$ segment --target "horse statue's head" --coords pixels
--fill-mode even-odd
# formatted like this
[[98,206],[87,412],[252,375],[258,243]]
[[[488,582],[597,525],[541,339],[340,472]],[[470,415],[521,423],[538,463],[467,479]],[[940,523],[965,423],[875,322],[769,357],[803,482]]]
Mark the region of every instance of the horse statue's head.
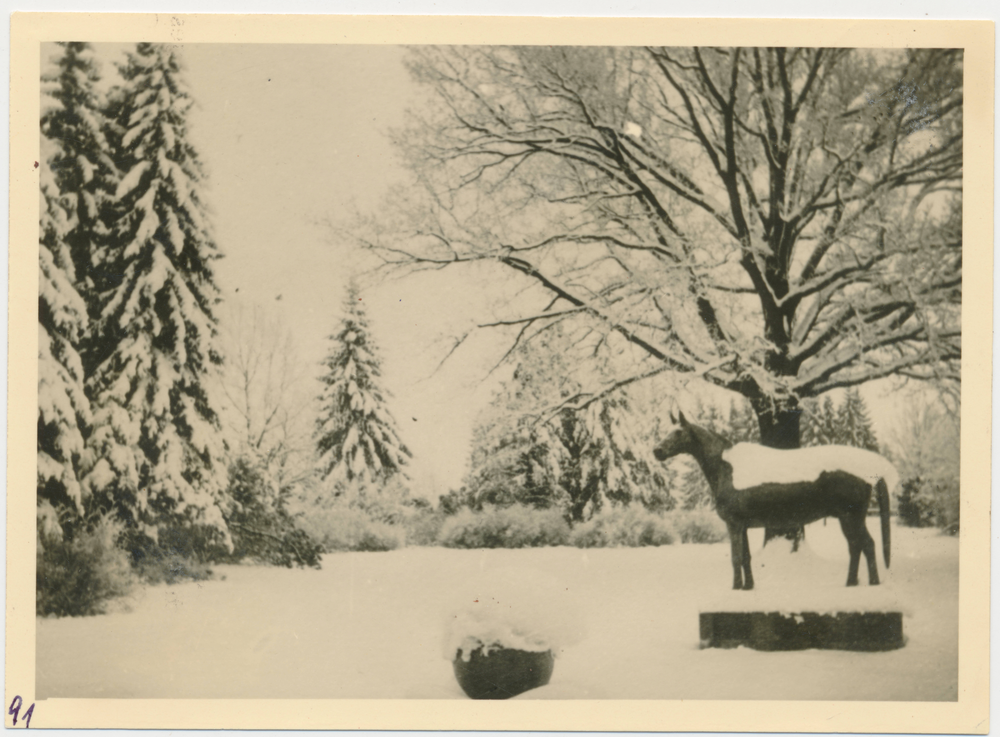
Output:
[[677,427],[659,445],[655,447],[653,452],[656,459],[662,462],[680,454],[689,454],[704,466],[706,462],[715,463],[720,459],[723,451],[731,445],[726,439],[706,429],[688,422],[681,410],[676,418],[671,410],[670,418]]
[[670,410],[670,419],[677,427],[660,444],[655,447],[653,452],[656,459],[662,462],[681,454],[689,454],[694,455],[699,443],[692,426],[686,419],[681,410],[676,418],[672,410]]

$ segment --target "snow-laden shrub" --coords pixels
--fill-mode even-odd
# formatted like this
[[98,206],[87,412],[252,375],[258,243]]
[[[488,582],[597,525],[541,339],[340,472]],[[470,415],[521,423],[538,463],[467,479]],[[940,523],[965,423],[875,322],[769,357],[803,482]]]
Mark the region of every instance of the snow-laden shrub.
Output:
[[551,651],[556,657],[566,648],[579,642],[587,633],[580,603],[565,584],[544,572],[527,568],[506,568],[483,573],[455,587],[455,599],[446,622],[442,655],[449,660],[459,657],[468,662],[473,651],[481,647],[483,656],[498,647],[535,652]]
[[603,510],[588,521],[578,525],[572,531],[570,542],[577,547],[629,547],[669,545],[675,542],[676,534],[669,520],[638,505],[618,506]]
[[725,541],[728,537],[728,531],[726,525],[714,510],[705,507],[688,510],[675,510],[666,515],[682,543],[715,543]]
[[80,616],[100,614],[104,612],[109,601],[127,594],[136,580],[126,553],[115,546],[121,532],[121,526],[108,517],[100,517],[90,527],[79,529],[71,539],[39,526],[38,535],[36,579],[36,611],[37,615]]
[[411,546],[433,546],[438,544],[439,537],[446,518],[444,514],[432,509],[418,509],[403,521],[406,531],[406,545]]
[[214,526],[196,525],[164,527],[158,530],[156,540],[136,528],[129,528],[119,537],[118,544],[129,555],[134,570],[144,582],[152,584],[164,583],[171,584],[183,580],[196,581],[207,580],[213,575],[208,566],[209,562],[227,559],[228,552],[222,533]]
[[479,513],[465,508],[444,522],[439,537],[440,545],[453,548],[520,548],[567,545],[570,537],[570,527],[559,510],[539,510],[520,505],[502,508],[486,507]]
[[234,548],[227,559],[236,562],[247,558],[260,563],[290,567],[294,566],[319,568],[322,547],[305,532],[297,527],[296,521],[288,508],[286,493],[270,482],[265,469],[248,458],[242,456],[229,466],[229,496],[232,502],[227,521]]
[[936,491],[937,504],[938,508],[936,522],[945,534],[958,535],[960,530],[960,487],[957,480],[941,482]]
[[938,527],[949,534],[958,534],[960,527],[960,494],[958,481],[932,478],[928,479],[918,476],[906,480],[902,485],[897,504],[897,513],[901,524],[911,527]]
[[347,551],[373,552],[394,550],[403,546],[406,539],[406,532],[404,527],[372,519],[362,511],[344,504],[337,504],[327,507],[317,506],[303,514],[297,521],[298,526],[314,540],[318,541],[326,552]]

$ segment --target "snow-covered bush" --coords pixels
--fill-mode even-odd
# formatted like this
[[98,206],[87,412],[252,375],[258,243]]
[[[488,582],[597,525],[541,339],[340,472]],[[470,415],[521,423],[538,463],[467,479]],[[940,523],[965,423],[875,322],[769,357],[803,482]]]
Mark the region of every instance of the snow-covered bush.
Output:
[[532,569],[517,568],[487,572],[459,587],[456,593],[457,603],[453,606],[447,621],[442,655],[449,660],[459,657],[468,662],[473,651],[481,648],[484,655],[497,648],[505,648],[536,652],[552,651],[554,657],[584,637],[586,628],[579,604],[566,586],[548,574]]
[[259,562],[287,567],[300,566],[320,567],[321,546],[295,524],[295,520],[288,509],[286,496],[269,484],[266,472],[245,456],[230,464],[228,491],[233,503],[227,521],[233,543],[232,560],[248,558]]
[[126,554],[115,545],[121,531],[121,525],[106,516],[97,519],[91,526],[79,529],[71,539],[55,527],[39,524],[38,535],[36,581],[36,611],[37,615],[74,616],[102,614],[110,600],[127,594],[135,582],[135,577]]
[[430,508],[418,507],[403,521],[406,531],[406,545],[411,546],[433,546],[438,544],[439,537],[446,518],[442,512]]
[[521,548],[566,545],[570,537],[570,527],[559,510],[537,510],[521,504],[503,508],[485,507],[480,513],[465,508],[444,522],[439,537],[440,545],[453,548]]
[[960,527],[960,495],[958,482],[940,479],[925,479],[918,476],[906,480],[903,484],[899,495],[897,511],[900,522],[908,527],[938,527],[949,534],[958,534]]
[[334,505],[351,507],[360,511],[372,520],[393,525],[401,525],[413,514],[413,499],[408,486],[399,474],[388,480],[368,481],[361,479],[350,482],[341,482],[321,486],[320,494],[332,487],[332,491],[326,491],[326,499],[335,498]]
[[163,583],[171,584],[185,580],[196,581],[207,580],[213,576],[209,563],[228,559],[229,552],[224,535],[214,526],[193,524],[188,526],[175,526],[160,528],[155,540],[135,528],[127,528],[118,540],[118,544],[130,558],[135,571],[144,582],[152,584]]
[[682,543],[715,543],[725,541],[729,535],[725,524],[714,510],[703,507],[689,510],[675,510],[666,516],[672,525]]
[[629,547],[669,545],[675,542],[676,534],[670,521],[656,513],[650,512],[638,505],[618,506],[601,512],[588,521],[578,525],[573,529],[570,539],[571,544],[577,547]]
[[374,520],[362,511],[344,504],[337,504],[327,507],[318,506],[303,513],[297,520],[298,526],[313,539],[319,542],[326,552],[343,551],[354,551],[371,552],[395,550],[405,545],[406,531],[402,526]]

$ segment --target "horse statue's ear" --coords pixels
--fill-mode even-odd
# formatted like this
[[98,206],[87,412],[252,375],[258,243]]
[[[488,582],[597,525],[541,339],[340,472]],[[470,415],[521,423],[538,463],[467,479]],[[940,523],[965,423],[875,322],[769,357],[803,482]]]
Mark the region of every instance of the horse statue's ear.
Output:
[[674,414],[673,409],[669,410],[669,416],[672,423],[676,425],[678,421]]
[[688,423],[682,411],[678,410],[678,418],[679,424],[683,427],[687,427]]

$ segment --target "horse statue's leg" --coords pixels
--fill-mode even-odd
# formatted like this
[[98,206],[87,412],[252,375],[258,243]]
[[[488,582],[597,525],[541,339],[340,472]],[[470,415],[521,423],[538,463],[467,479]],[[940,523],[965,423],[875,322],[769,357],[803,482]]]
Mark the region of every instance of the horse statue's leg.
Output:
[[849,569],[847,581],[847,586],[854,586],[858,585],[858,573],[862,546],[859,537],[855,519],[846,516],[839,519],[842,530],[848,544],[850,556]]
[[877,568],[876,555],[876,548],[874,540],[868,531],[864,520],[861,521],[861,530],[863,534],[862,545],[868,568],[868,579],[869,585],[879,585],[880,582]]
[[727,522],[731,546],[731,562],[733,570],[733,590],[739,590],[743,589],[743,580],[742,573],[743,569],[745,528],[740,525]]
[[742,533],[742,542],[743,554],[742,565],[744,580],[743,590],[752,590],[754,587],[754,583],[751,568],[751,558],[749,546],[747,528],[744,527]]
[[846,516],[840,520],[842,529],[848,542],[850,554],[850,560],[847,586],[855,586],[859,584],[858,572],[861,554],[864,553],[868,569],[869,585],[879,585],[879,579],[875,557],[875,544],[867,529],[864,517]]

